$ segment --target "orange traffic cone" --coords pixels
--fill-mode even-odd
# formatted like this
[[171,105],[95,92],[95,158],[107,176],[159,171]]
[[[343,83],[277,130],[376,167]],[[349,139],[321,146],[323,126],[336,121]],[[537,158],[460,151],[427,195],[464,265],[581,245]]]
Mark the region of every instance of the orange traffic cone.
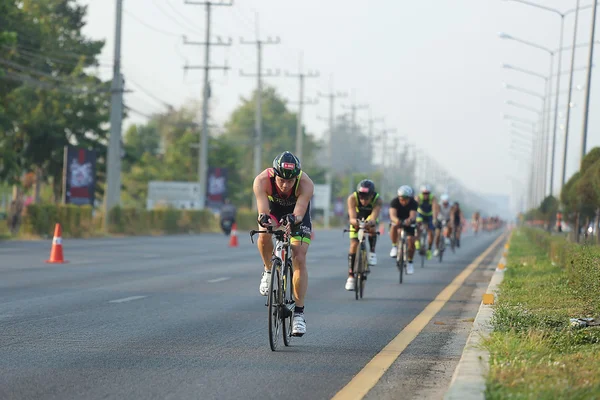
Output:
[[62,231],[61,226],[58,222],[55,226],[55,231],[53,239],[51,251],[49,260],[46,260],[47,263],[66,263],[63,256],[62,241]]
[[237,230],[237,224],[233,222],[232,229],[230,234],[230,238],[229,247],[238,247]]

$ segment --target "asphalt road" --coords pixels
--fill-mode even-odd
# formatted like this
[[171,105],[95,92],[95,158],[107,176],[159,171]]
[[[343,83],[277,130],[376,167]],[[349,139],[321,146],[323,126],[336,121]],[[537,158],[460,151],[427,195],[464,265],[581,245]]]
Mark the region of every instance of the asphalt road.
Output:
[[[266,298],[258,294],[261,266],[256,249],[245,232],[240,232],[238,248],[228,248],[228,240],[221,235],[122,238],[62,241],[67,265],[46,264],[51,242],[0,242],[0,399],[263,399],[267,398],[330,399],[447,286],[456,276],[497,238],[500,232],[465,238],[456,255],[448,251],[443,264],[431,259],[422,269],[416,262],[415,272],[400,285],[394,262],[389,256],[389,238],[381,238],[377,246],[379,262],[368,279],[363,300],[355,301],[353,292],[345,292],[348,238],[339,231],[318,231],[308,254],[309,286],[306,304],[307,335],[293,339],[292,346],[272,353],[268,345]],[[482,265],[389,369],[367,398],[434,398],[443,394],[461,353],[480,299],[478,290],[487,285],[493,267]]]

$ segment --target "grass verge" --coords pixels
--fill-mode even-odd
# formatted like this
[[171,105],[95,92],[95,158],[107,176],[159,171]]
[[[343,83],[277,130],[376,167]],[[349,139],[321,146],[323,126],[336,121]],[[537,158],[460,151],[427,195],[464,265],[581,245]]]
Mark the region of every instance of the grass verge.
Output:
[[521,231],[517,231],[512,236],[505,275],[499,293],[492,320],[493,332],[484,344],[490,355],[490,371],[487,378],[486,399],[600,399],[600,327],[575,328],[570,325],[570,318],[597,317],[600,305],[589,301],[589,297],[584,295],[565,269],[551,262],[546,251]]

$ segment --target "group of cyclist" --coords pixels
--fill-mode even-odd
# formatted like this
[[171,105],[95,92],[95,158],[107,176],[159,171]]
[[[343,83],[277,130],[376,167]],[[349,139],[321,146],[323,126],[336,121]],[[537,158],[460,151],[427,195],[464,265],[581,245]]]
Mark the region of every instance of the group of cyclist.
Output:
[[[290,152],[286,151],[275,157],[271,168],[267,168],[254,178],[253,189],[256,200],[259,228],[276,227],[285,227],[290,229],[290,244],[292,251],[293,279],[293,290],[295,305],[292,328],[292,336],[303,336],[306,332],[306,322],[304,314],[304,302],[308,284],[308,276],[306,266],[306,256],[310,241],[312,226],[310,211],[310,203],[314,190],[314,184],[308,175],[302,171],[300,160]],[[414,274],[413,259],[416,249],[431,258],[434,239],[438,250],[440,241],[440,230],[443,235],[443,240],[448,240],[453,228],[457,233],[457,246],[460,246],[460,235],[464,218],[458,202],[451,204],[447,195],[440,196],[441,204],[432,193],[430,185],[422,185],[417,196],[409,185],[402,185],[397,192],[397,197],[391,201],[389,210],[391,247],[390,256],[396,258],[399,232],[402,228],[408,236],[408,259],[407,274]],[[360,220],[366,220],[366,230],[374,234],[378,226],[383,204],[380,194],[376,192],[375,185],[371,180],[365,179],[358,184],[356,191],[348,196],[347,203],[350,228],[350,246],[348,254],[348,277],[345,286],[346,290],[354,290],[353,264],[357,253],[358,241],[357,229]],[[258,292],[263,296],[268,296],[271,274],[271,261],[273,250],[271,235],[260,235],[257,243],[264,267]],[[371,267],[377,264],[376,250],[377,234],[369,235],[369,250],[368,263]],[[428,234],[427,243],[419,243],[420,229],[426,229]]]
[[[408,248],[407,255],[408,262],[406,274],[414,274],[413,258],[417,250],[431,260],[433,244],[435,243],[435,249],[433,255],[437,256],[440,246],[440,240],[450,241],[452,231],[456,230],[456,245],[460,248],[460,235],[462,231],[464,216],[458,202],[451,204],[447,194],[441,195],[439,204],[436,197],[432,194],[430,185],[424,185],[420,187],[420,191],[417,196],[409,185],[401,185],[397,192],[397,196],[390,202],[389,213],[389,229],[392,245],[389,257],[396,258],[398,250],[399,231],[404,229],[407,239]],[[376,265],[375,245],[377,237],[373,234],[379,224],[379,218],[382,207],[382,202],[380,195],[376,192],[374,183],[368,179],[364,179],[358,184],[355,192],[349,195],[347,202],[349,221],[351,227],[350,244],[348,259],[348,275],[345,286],[345,290],[354,290],[354,280],[353,267],[358,245],[356,231],[359,219],[364,219],[367,223],[366,232],[370,232],[368,266]],[[427,230],[427,243],[420,243],[419,239],[421,230]]]

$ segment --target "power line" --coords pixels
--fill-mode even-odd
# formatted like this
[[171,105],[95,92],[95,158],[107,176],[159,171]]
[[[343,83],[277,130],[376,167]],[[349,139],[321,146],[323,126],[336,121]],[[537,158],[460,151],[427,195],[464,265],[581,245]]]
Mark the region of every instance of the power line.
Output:
[[211,42],[211,6],[229,6],[233,5],[233,0],[227,2],[210,2],[212,1],[199,2],[186,0],[184,4],[199,5],[205,5],[205,11],[206,21],[205,42],[188,42],[184,35],[184,44],[205,46],[204,65],[194,66],[185,65],[183,70],[194,69],[204,69],[204,83],[202,113],[202,128],[199,146],[199,165],[198,169],[199,177],[199,194],[200,206],[203,210],[206,205],[207,173],[208,171],[208,104],[211,93],[209,79],[209,71],[212,69],[219,69],[227,71],[230,67],[226,66],[215,66],[210,64],[210,46],[231,46],[231,39],[227,42],[223,42],[219,37],[217,42]]
[[[241,76],[248,77],[257,77],[256,102],[255,135],[254,152],[254,163],[253,167],[255,177],[260,173],[262,156],[262,78],[265,76],[275,76],[279,75],[279,70],[274,72],[270,70],[263,71],[262,64],[262,51],[264,45],[277,44],[281,43],[279,37],[274,38],[269,37],[265,40],[260,40],[259,29],[259,21],[257,13],[255,13],[256,23],[256,40],[250,42],[240,37],[240,43],[247,45],[255,45],[257,50],[257,74],[252,74],[246,73],[240,69]],[[253,199],[253,210],[257,209],[256,199]]]
[[294,74],[286,72],[287,77],[299,78],[299,96],[298,105],[299,107],[297,117],[296,142],[296,155],[301,161],[303,158],[303,134],[302,123],[303,105],[308,105],[317,104],[319,100],[311,100],[305,101],[304,96],[304,84],[305,78],[315,78],[320,76],[319,72],[310,70],[306,72],[303,71],[303,55],[301,51],[299,62],[299,72]]
[[[333,79],[330,80],[330,92],[324,94],[318,91],[318,96],[329,98],[329,131],[327,147],[327,156],[328,164],[326,170],[326,183],[331,189],[332,185],[332,171],[333,167],[332,152],[333,139],[335,119],[334,115],[335,111],[334,106],[336,98],[348,96],[346,93],[333,91]],[[330,208],[329,204],[325,211],[325,227],[329,229]]]
[[127,81],[131,81],[130,82],[141,91],[147,95],[149,97],[156,101],[162,105],[168,107],[168,108],[172,108],[174,107],[170,104],[161,99],[157,96],[154,95],[146,89],[140,84],[136,82],[130,78],[127,78]]
[[181,34],[177,34],[172,32],[163,30],[147,23],[142,20],[139,18],[134,14],[124,9],[124,13],[126,14],[147,28],[162,34],[174,37],[179,37],[179,39],[182,35]]

